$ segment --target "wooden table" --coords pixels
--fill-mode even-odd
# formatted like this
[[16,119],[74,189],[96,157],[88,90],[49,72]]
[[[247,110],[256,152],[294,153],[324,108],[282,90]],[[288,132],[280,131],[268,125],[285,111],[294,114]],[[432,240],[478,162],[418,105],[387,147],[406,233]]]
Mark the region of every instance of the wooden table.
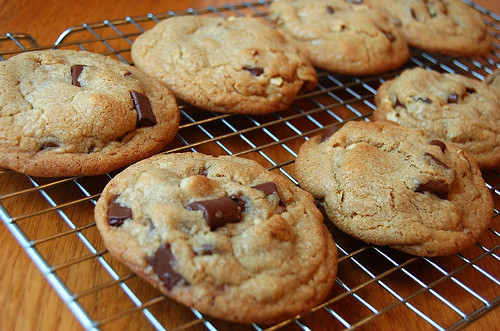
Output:
[[[100,22],[106,19],[119,19],[129,16],[139,16],[151,13],[162,13],[171,10],[179,10],[191,7],[197,8],[228,3],[238,4],[242,1],[214,0],[186,0],[182,1],[132,0],[111,1],[103,0],[77,1],[33,0],[4,0],[0,7],[0,33],[26,33],[34,37],[41,46],[53,44],[59,35],[65,28],[86,23]],[[2,224],[0,228],[0,242],[2,247],[0,257],[0,326],[0,330],[76,330],[82,327],[51,287],[16,241]],[[468,328],[480,330],[491,330],[500,328],[500,311],[496,309],[473,324]],[[496,0],[476,0],[479,4],[500,14],[500,2]],[[378,325],[382,329],[391,329],[390,325]],[[1,187],[12,183],[0,183]]]

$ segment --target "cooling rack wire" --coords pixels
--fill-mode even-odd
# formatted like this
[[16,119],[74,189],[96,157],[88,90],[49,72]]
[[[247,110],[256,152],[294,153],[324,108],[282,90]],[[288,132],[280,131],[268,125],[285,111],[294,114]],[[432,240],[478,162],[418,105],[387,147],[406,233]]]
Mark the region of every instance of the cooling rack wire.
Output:
[[[13,190],[0,192],[0,218],[85,329],[134,329],[265,330],[285,329],[295,330],[352,329],[357,328],[376,329],[381,321],[388,321],[397,328],[452,330],[467,326],[489,312],[499,316],[500,292],[500,258],[498,252],[500,245],[500,174],[498,169],[484,173],[484,178],[495,200],[495,215],[491,226],[475,245],[466,251],[451,256],[435,258],[414,257],[383,247],[366,244],[344,235],[326,220],[339,250],[339,270],[335,285],[327,301],[303,315],[277,325],[235,325],[210,318],[167,299],[111,257],[102,243],[93,221],[93,208],[102,190],[115,173],[93,177],[47,179],[35,178],[0,169],[0,182],[11,182]],[[256,160],[269,169],[280,173],[296,184],[293,165],[299,147],[306,139],[317,134],[330,125],[338,125],[350,120],[369,120],[374,107],[373,97],[379,85],[405,68],[419,66],[483,79],[499,67],[499,16],[471,2],[465,1],[482,13],[490,32],[496,38],[493,51],[486,56],[472,59],[455,59],[412,50],[412,57],[402,69],[382,75],[359,78],[318,71],[319,83],[315,90],[297,98],[292,106],[284,111],[262,116],[226,115],[201,111],[189,105],[181,105],[181,126],[174,142],[169,145],[165,152],[192,151],[220,155],[238,155]],[[64,31],[53,46],[41,47],[27,34],[9,34],[0,36],[0,61],[27,50],[51,48],[86,50],[110,55],[131,64],[130,47],[137,35],[151,28],[162,19],[178,15],[236,16],[251,15],[267,20],[269,1],[258,2],[173,12],[77,26]],[[70,246],[73,254],[58,254]]]

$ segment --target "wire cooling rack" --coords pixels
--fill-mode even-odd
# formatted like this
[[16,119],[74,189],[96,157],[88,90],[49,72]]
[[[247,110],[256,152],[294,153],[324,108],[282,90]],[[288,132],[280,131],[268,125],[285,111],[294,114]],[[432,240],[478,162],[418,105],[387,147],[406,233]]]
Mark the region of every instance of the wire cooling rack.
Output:
[[[353,239],[339,231],[326,220],[339,250],[339,270],[335,285],[327,301],[305,314],[278,325],[235,325],[210,318],[166,298],[111,257],[101,241],[93,219],[93,209],[101,191],[114,174],[92,177],[48,179],[35,178],[6,170],[0,170],[0,217],[4,223],[85,329],[175,329],[216,330],[249,329],[335,330],[359,328],[374,329],[381,325],[391,325],[397,328],[452,330],[464,327],[489,312],[498,316],[500,300],[500,217],[500,174],[499,169],[483,173],[495,201],[495,216],[490,227],[474,246],[459,254],[435,258],[415,257],[383,247],[374,246]],[[494,48],[487,56],[471,59],[455,59],[412,50],[412,57],[402,69],[382,75],[358,78],[318,71],[319,81],[317,89],[296,99],[292,106],[284,111],[262,116],[226,115],[202,111],[189,105],[181,105],[181,125],[175,141],[168,146],[167,152],[195,151],[204,153],[238,155],[254,159],[271,170],[279,172],[296,184],[293,165],[299,147],[306,139],[321,132],[326,126],[351,120],[369,120],[374,107],[373,97],[378,86],[407,67],[420,66],[483,79],[499,67],[499,16],[470,2],[466,2],[481,12],[488,25],[490,33],[496,37]],[[41,48],[82,49],[111,55],[127,63],[131,62],[130,47],[137,35],[150,28],[163,19],[177,15],[254,16],[267,20],[269,1],[181,11],[78,26],[64,31],[53,46]],[[18,53],[40,48],[30,36],[8,34],[0,37],[0,59],[5,60]],[[70,249],[72,253],[60,254]]]

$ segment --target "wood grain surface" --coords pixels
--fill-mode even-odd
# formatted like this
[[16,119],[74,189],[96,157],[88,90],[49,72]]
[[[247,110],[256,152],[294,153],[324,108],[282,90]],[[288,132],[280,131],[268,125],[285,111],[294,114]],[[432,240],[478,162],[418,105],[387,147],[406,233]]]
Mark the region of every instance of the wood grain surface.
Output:
[[[229,3],[236,4],[242,1],[187,0],[183,1],[133,0],[110,1],[104,0],[79,1],[33,0],[1,0],[0,5],[0,33],[26,33],[32,36],[41,46],[53,44],[61,32],[67,28],[85,23],[91,23],[124,18],[128,16],[139,16],[151,13],[162,13],[172,10],[181,10],[189,8],[202,8],[212,5],[219,5]],[[44,277],[3,224],[0,224],[0,243],[1,247],[0,262],[0,330],[80,330],[81,326],[74,316],[52,288]],[[408,329],[430,328],[427,323],[422,323],[417,316],[406,316],[404,311],[399,314],[397,309],[394,314],[378,319],[376,323],[368,323],[374,330],[393,330],[392,324],[396,318],[399,325],[404,325],[407,320]],[[500,310],[495,309],[467,327],[471,330],[500,330]],[[0,185],[0,194],[30,186],[16,174],[3,176]],[[37,205],[45,202],[34,199],[27,204],[11,199],[11,208],[21,214],[29,210],[37,210]],[[477,0],[476,2],[500,15],[500,0]],[[44,224],[49,222],[43,214],[40,218],[40,231],[50,233],[51,224],[44,228]],[[311,325],[316,325],[318,330],[330,327],[313,321]],[[65,251],[73,251],[81,249],[77,247],[65,247]],[[175,306],[171,309],[178,309],[181,315],[184,308]],[[86,275],[75,275],[75,283],[78,283],[78,278]],[[130,325],[121,325],[125,329],[129,329]],[[90,211],[87,217],[93,217]]]

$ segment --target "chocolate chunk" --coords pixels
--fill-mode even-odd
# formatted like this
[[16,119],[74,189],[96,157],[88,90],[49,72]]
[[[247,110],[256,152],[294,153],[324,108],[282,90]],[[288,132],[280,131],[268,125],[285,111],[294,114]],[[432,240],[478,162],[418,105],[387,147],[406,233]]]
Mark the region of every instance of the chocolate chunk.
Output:
[[246,66],[242,68],[244,69],[243,70],[249,71],[253,76],[257,77],[264,73],[264,69],[260,67],[254,67]]
[[168,290],[172,290],[174,286],[184,279],[183,277],[174,270],[174,265],[176,264],[176,260],[171,250],[170,244],[162,244],[157,250],[154,255],[154,256],[146,258],[147,262],[152,266],[155,272]]
[[135,110],[136,108],[137,114],[137,122],[136,126],[139,127],[152,126],[158,123],[155,118],[150,101],[148,97],[136,91],[131,91],[130,94],[132,98],[134,105]]
[[341,127],[337,125],[333,125],[324,129],[324,130],[321,137],[321,141],[323,142],[325,141],[338,131]]
[[476,90],[475,89],[470,87],[466,87],[466,92],[470,94],[475,93],[476,93]]
[[446,149],[446,146],[442,141],[438,140],[433,140],[429,143],[432,145],[434,145],[439,146],[442,152],[445,153]]
[[74,65],[71,67],[72,85],[79,87],[81,87],[80,83],[79,83],[78,79],[83,70],[84,66],[82,65]]
[[276,184],[272,182],[268,182],[260,184],[259,184],[252,187],[253,188],[261,191],[267,196],[271,195],[272,194],[278,194],[278,192]]
[[409,9],[410,13],[410,15],[411,15],[413,19],[417,20],[417,18],[416,13],[414,9],[410,7]]
[[333,14],[335,11],[333,7],[329,5],[326,7],[328,14]]
[[226,197],[222,197],[217,199],[211,200],[196,201],[189,204],[186,208],[189,210],[202,210],[204,214],[204,217],[211,230],[215,230],[215,229],[228,223],[238,223],[241,219],[241,207],[230,198]]
[[458,101],[458,94],[454,93],[451,93],[448,97],[447,102],[450,103],[457,103]]
[[416,190],[416,192],[428,192],[435,195],[441,199],[447,199],[449,192],[449,186],[445,181],[441,180],[431,180],[430,182],[424,183],[419,184]]
[[132,212],[130,208],[121,205],[116,201],[119,195],[114,195],[111,199],[110,205],[108,207],[108,225],[118,227],[122,225],[126,219],[132,219]]
[[440,160],[431,154],[429,153],[425,153],[425,156],[429,158],[435,163],[438,165],[443,167],[447,169],[450,169],[450,167],[448,166]]

